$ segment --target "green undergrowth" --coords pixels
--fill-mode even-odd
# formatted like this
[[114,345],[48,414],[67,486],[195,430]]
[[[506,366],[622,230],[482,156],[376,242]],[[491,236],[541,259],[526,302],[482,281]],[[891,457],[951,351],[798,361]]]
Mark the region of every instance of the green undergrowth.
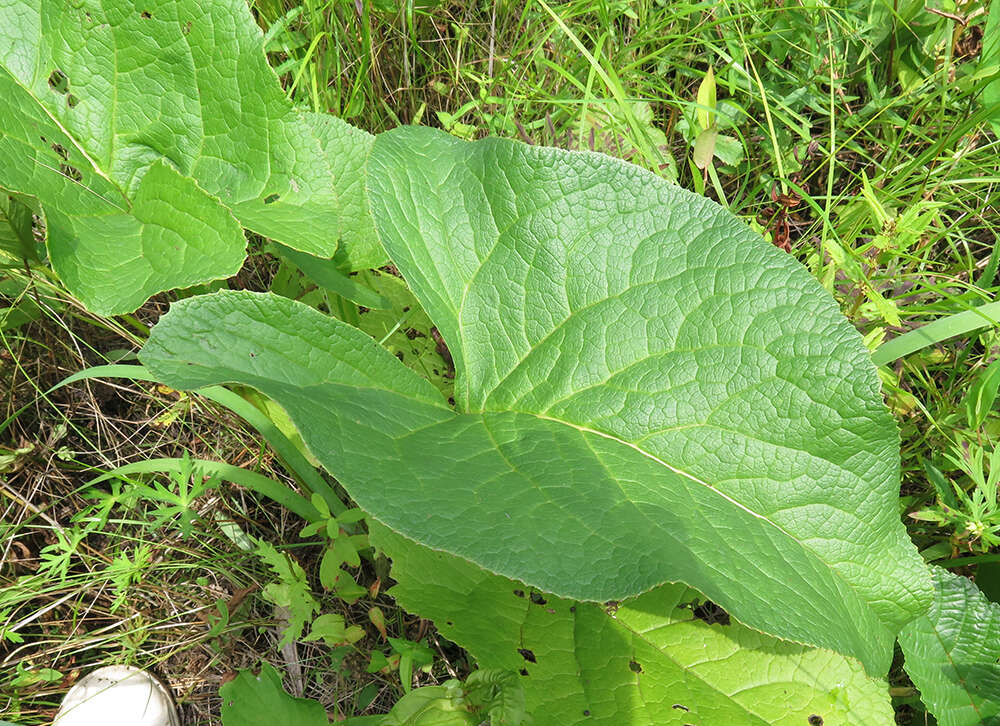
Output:
[[[871,3],[816,4],[607,2],[441,4],[421,2],[322,3],[252,2],[270,61],[288,98],[301,109],[332,114],[373,134],[404,124],[434,126],[466,140],[495,136],[568,149],[589,149],[625,159],[722,204],[804,265],[833,297],[872,351],[933,319],[943,323],[895,357],[888,346],[878,374],[902,442],[902,496],[899,513],[925,561],[974,579],[986,598],[1000,602],[1000,479],[997,311],[965,323],[959,316],[996,299],[1000,172],[999,110],[984,84],[1000,58],[988,59],[987,6]],[[391,265],[347,277],[254,234],[242,270],[233,257],[228,281],[156,296],[133,314],[102,317],[86,312],[42,264],[26,268],[13,254],[0,269],[0,379],[7,394],[0,420],[0,544],[0,713],[20,724],[48,723],[66,686],[93,663],[124,662],[150,667],[170,680],[190,723],[217,723],[224,704],[218,686],[263,660],[275,665],[285,691],[317,700],[331,719],[386,713],[415,687],[434,686],[434,704],[470,703],[484,719],[498,693],[518,700],[516,683],[472,684],[472,658],[448,640],[449,636],[489,653],[492,636],[447,623],[440,630],[405,609],[427,613],[443,601],[502,592],[521,635],[564,626],[571,600],[540,604],[501,576],[480,582],[449,560],[435,601],[405,579],[387,596],[394,582],[345,490],[321,473],[282,408],[247,388],[235,392],[278,432],[269,436],[221,404],[150,382],[80,381],[46,394],[64,378],[88,366],[131,363],[169,302],[218,287],[270,291],[362,329],[453,404],[456,366],[445,340]],[[899,655],[888,679],[898,723],[931,724],[917,688],[901,668]],[[642,628],[642,606],[615,613],[610,605],[578,616],[608,635],[609,658],[629,628]],[[267,483],[199,463],[223,462],[304,493],[294,506],[321,513],[312,526],[268,500]],[[0,231],[37,258],[40,219],[8,204]],[[657,593],[670,607],[672,628],[711,628],[726,612],[707,602],[693,625],[685,621],[688,592]],[[936,579],[988,613],[990,606],[941,574]],[[510,652],[504,667],[535,669],[525,653]],[[934,633],[933,614],[910,627]],[[393,555],[393,538],[382,532],[380,547]],[[399,558],[422,561],[397,542]]]

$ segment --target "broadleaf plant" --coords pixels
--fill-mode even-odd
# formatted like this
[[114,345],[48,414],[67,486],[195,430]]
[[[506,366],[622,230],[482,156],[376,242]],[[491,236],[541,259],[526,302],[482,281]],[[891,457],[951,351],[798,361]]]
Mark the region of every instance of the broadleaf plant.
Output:
[[243,263],[245,243],[241,226],[312,255],[334,256],[341,238],[358,246],[357,251],[340,253],[346,265],[381,262],[357,174],[371,145],[371,136],[332,117],[303,114],[291,106],[265,59],[262,34],[245,5],[227,0],[160,2],[72,3],[20,0],[0,6],[0,93],[9,111],[0,134],[0,188],[37,198],[44,213],[50,262],[70,291],[100,313],[131,312],[153,293],[234,275]]
[[621,724],[746,724],[756,726],[797,726],[820,723],[865,726],[893,724],[893,713],[885,682],[869,677],[858,663],[832,652],[784,642],[739,625],[695,591],[683,585],[666,584],[624,602],[605,605],[578,602],[541,594],[520,583],[488,572],[454,556],[430,550],[377,525],[372,528],[373,541],[391,557],[397,585],[390,592],[402,606],[434,620],[441,633],[473,653],[480,667],[518,671],[529,709],[539,724],[614,726]]
[[[0,92],[12,110],[0,131],[0,193],[35,213],[45,230],[47,259],[71,292],[98,313],[130,312],[152,294],[230,276],[243,264],[246,229],[270,240],[348,306],[360,296],[389,306],[367,322],[358,308],[343,315],[358,327],[281,296],[231,290],[181,300],[158,322],[140,356],[160,381],[180,390],[227,382],[253,387],[285,409],[311,452],[346,488],[392,555],[400,601],[425,614],[491,667],[528,669],[526,692],[537,723],[686,723],[693,712],[705,723],[889,722],[883,682],[899,630],[925,613],[933,600],[930,577],[898,518],[899,441],[866,347],[826,292],[799,265],[717,205],[625,163],[598,154],[542,149],[496,138],[468,143],[430,129],[402,128],[373,137],[334,118],[293,108],[266,62],[260,30],[241,0],[74,1],[15,0],[0,5]],[[423,378],[419,347],[401,351],[398,282],[397,269],[419,307],[419,328],[437,357]],[[33,221],[6,205],[7,247],[33,236]],[[694,623],[697,598],[731,617],[730,625]],[[740,696],[749,670],[765,705],[752,706]],[[338,275],[388,262],[395,267],[342,279]],[[609,681],[600,681],[602,661],[614,665]]]
[[542,150],[498,139],[469,144],[430,129],[404,128],[378,137],[369,162],[369,193],[380,240],[447,342],[456,366],[455,406],[359,331],[291,301],[237,292],[184,301],[162,319],[142,354],[142,361],[172,386],[185,388],[235,381],[256,387],[285,406],[313,452],[371,516],[418,542],[559,596],[598,601],[631,597],[669,580],[695,587],[751,628],[855,656],[875,675],[887,671],[896,631],[928,606],[930,590],[926,571],[895,513],[898,439],[861,340],[807,272],[718,207],[638,169],[599,155]]
[[936,567],[933,571],[935,597],[930,611],[907,625],[899,635],[899,642],[905,657],[905,669],[921,693],[924,702],[941,726],[976,726],[980,724],[1000,725],[1000,605],[992,602],[968,579]]

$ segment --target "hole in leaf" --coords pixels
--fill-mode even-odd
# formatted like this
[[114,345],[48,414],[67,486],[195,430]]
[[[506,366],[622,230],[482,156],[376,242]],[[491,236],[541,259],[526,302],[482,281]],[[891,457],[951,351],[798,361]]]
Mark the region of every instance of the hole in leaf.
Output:
[[629,667],[632,672],[638,673],[642,673],[643,671],[641,664],[634,660],[629,661]]
[[192,23],[191,21],[187,21],[182,28],[182,33],[185,35],[189,34],[192,27]]
[[249,357],[254,358],[256,357],[256,353],[252,352],[249,352]]
[[146,19],[150,19],[152,16],[150,12],[148,11],[142,11],[140,14],[141,18]]
[[65,73],[57,69],[50,74],[48,81],[50,88],[60,94],[66,94],[69,90],[69,80]]
[[823,726],[824,720],[821,716],[814,714],[809,716],[807,720],[810,726]]
[[520,655],[527,661],[533,663],[537,662],[536,658],[533,652],[529,649],[521,648],[516,649]]
[[528,670],[525,668],[523,668],[519,670],[519,674],[523,676],[528,676],[529,674]]
[[275,193],[269,195],[264,198],[264,204],[266,205],[274,203],[280,199],[280,195]]
[[584,710],[583,713],[584,716],[590,716],[590,711],[588,710]]
[[676,703],[672,705],[672,708],[678,710],[682,710],[686,712],[690,711],[690,709],[682,704]]
[[449,621],[451,620],[447,621],[446,620],[446,624],[449,626],[453,626],[454,625],[453,621]]
[[537,605],[543,605],[547,603],[547,600],[542,597],[538,592],[532,591],[530,597],[531,602]]
[[74,108],[79,104],[79,99],[75,95],[71,94],[67,94],[66,98],[67,104],[69,108]]
[[61,159],[65,161],[68,160],[68,152],[64,147],[57,143],[53,143],[50,147],[55,154]]
[[516,589],[512,591],[514,595],[522,599],[525,595],[524,591],[519,589]]
[[721,607],[710,601],[706,601],[705,603],[695,606],[692,611],[695,617],[710,625],[717,624],[727,626],[731,624],[731,619],[727,612]]
[[80,182],[82,179],[82,175],[78,169],[72,166],[65,164],[61,164],[59,169],[62,174],[76,182]]

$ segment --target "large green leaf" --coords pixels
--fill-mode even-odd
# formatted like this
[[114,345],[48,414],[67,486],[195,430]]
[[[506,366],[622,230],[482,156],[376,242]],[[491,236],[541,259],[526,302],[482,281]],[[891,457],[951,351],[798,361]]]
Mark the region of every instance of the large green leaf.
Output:
[[329,722],[322,704],[311,699],[293,697],[284,690],[278,671],[268,663],[262,661],[259,674],[255,675],[248,671],[241,671],[236,678],[221,685],[218,692],[221,698],[221,717],[223,726],[275,726],[279,724],[294,724],[298,726],[327,726]]
[[480,667],[519,670],[530,710],[538,726],[658,726],[692,724],[703,726],[805,726],[809,724],[888,726],[894,722],[886,682],[869,678],[857,663],[831,652],[780,641],[741,626],[706,605],[704,596],[682,585],[664,585],[634,599],[609,607],[543,596],[520,583],[487,572],[453,556],[429,550],[376,525],[371,528],[372,542],[392,557],[395,586],[390,592],[404,608],[433,620],[441,633],[473,653]]
[[899,642],[905,657],[904,667],[919,690],[925,704],[941,726],[976,726],[980,724],[995,726],[1000,723],[1000,605],[992,603],[967,579],[935,566],[933,573],[935,596],[930,612],[907,625],[899,635]]
[[360,270],[379,267],[386,262],[387,256],[376,234],[371,216],[365,185],[366,165],[375,137],[370,134],[328,114],[311,113],[305,117],[312,127],[312,131],[319,141],[334,176],[335,190],[338,197],[339,209],[338,217],[341,245],[337,250],[335,259],[339,267],[346,270]]
[[[294,248],[329,257],[336,251],[341,230],[341,193],[352,232],[364,223],[363,194],[353,176],[371,144],[359,134],[346,133],[335,120],[309,121],[291,107],[265,59],[261,33],[242,0],[179,0],[168,2],[11,0],[0,4],[0,92],[10,113],[0,133],[0,186],[38,198],[46,213],[52,262],[70,290],[99,312],[118,312],[130,309],[156,291],[232,275],[242,263],[244,243],[239,228],[231,223],[220,231],[221,203],[245,227]],[[153,268],[146,273],[103,264],[109,259],[132,261]],[[337,182],[329,162],[340,150],[347,179]],[[143,185],[144,177],[159,166],[170,169],[160,172],[153,191]],[[155,194],[160,203],[154,210],[137,208]],[[125,292],[121,300],[111,292],[117,286]],[[364,243],[373,248],[370,233]]]
[[[769,246],[720,208],[630,166],[599,155],[540,150],[500,140],[468,144],[428,130],[403,129],[378,138],[369,162],[372,209],[384,244],[450,347],[457,369],[457,413],[384,350],[377,364],[411,391],[371,382],[376,344],[307,308],[271,298],[229,295],[178,304],[154,331],[142,359],[171,385],[184,388],[232,380],[256,386],[287,409],[313,453],[375,518],[421,543],[567,598],[602,601],[636,595],[666,581],[689,583],[755,629],[856,656],[874,673],[886,672],[896,631],[930,603],[929,579],[897,516],[898,441],[864,345],[827,295],[792,259]],[[349,345],[321,343],[326,336]]]
[[[895,514],[898,491],[898,439],[863,343],[829,297],[792,258],[773,248],[716,205],[631,166],[597,154],[575,154],[492,139],[470,145],[429,129],[405,128],[378,137],[369,165],[370,202],[384,246],[445,338],[458,367],[455,396],[460,410],[507,422],[509,438],[537,442],[550,437],[549,461],[518,461],[533,481],[520,492],[493,486],[467,527],[480,533],[519,529],[534,549],[552,548],[568,566],[563,580],[549,561],[546,573],[502,565],[513,557],[485,542],[467,552],[441,538],[419,540],[562,594],[612,596],[638,591],[669,578],[679,578],[729,605],[740,602],[741,616],[755,621],[758,595],[775,609],[785,597],[797,620],[821,623],[831,602],[845,603],[831,621],[872,641],[886,664],[892,632],[925,608],[931,594],[926,573]],[[786,635],[838,648],[809,634],[781,630]],[[454,491],[442,486],[440,506],[445,507]],[[580,577],[587,566],[601,574]]]

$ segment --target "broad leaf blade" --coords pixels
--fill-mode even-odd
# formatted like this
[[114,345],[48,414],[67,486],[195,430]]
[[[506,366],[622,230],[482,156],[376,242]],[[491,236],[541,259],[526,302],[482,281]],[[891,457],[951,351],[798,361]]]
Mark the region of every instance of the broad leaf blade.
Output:
[[312,699],[293,697],[284,690],[278,671],[268,663],[262,661],[260,673],[255,675],[245,670],[240,672],[235,679],[221,685],[219,693],[222,700],[221,715],[223,726],[273,726],[277,724],[295,724],[299,726],[326,726],[329,722],[322,704]]
[[833,653],[776,640],[730,621],[710,625],[698,618],[706,598],[682,585],[665,585],[613,607],[570,601],[532,591],[518,582],[490,574],[456,557],[426,549],[377,525],[371,529],[372,542],[392,556],[395,585],[391,593],[404,608],[433,620],[441,634],[468,649],[482,667],[518,670],[536,726],[584,724],[592,726],[658,726],[670,724],[745,724],[759,726],[800,726],[811,723],[875,726],[894,723],[886,683],[868,678],[858,664]]
[[285,407],[316,457],[346,486],[361,507],[408,536],[550,591],[552,583],[580,599],[606,600],[647,590],[668,579],[697,583],[702,591],[752,626],[799,640],[827,645],[860,658],[874,672],[885,672],[892,636],[861,599],[809,547],[791,547],[783,530],[708,485],[674,470],[609,436],[516,411],[458,415],[446,407],[438,392],[359,331],[299,303],[275,296],[225,292],[178,302],[156,327],[140,357],[169,386],[188,388],[229,381],[253,385]]
[[328,114],[311,113],[304,116],[321,146],[334,177],[335,190],[340,205],[339,224],[341,245],[337,249],[335,260],[341,269],[352,271],[379,267],[386,262],[387,256],[376,234],[365,187],[366,164],[375,139],[372,135]]
[[[578,446],[549,447],[550,458],[522,462],[532,484],[519,493],[512,513],[510,486],[483,487],[473,526],[498,536],[509,514],[524,534],[549,544],[551,577],[536,580],[531,563],[507,552],[489,558],[491,543],[467,551],[419,536],[419,540],[561,594],[599,599],[633,594],[672,577],[686,579],[757,628],[856,654],[881,669],[888,664],[893,633],[925,608],[931,594],[925,569],[896,515],[899,440],[864,345],[830,298],[793,259],[770,246],[720,207],[629,165],[602,156],[535,148],[495,139],[469,144],[429,129],[403,128],[378,137],[369,162],[369,193],[377,228],[388,252],[442,333],[456,362],[458,410],[506,418],[508,440],[529,441],[563,426],[577,432]],[[646,555],[623,573],[615,548],[596,541],[618,536]],[[738,564],[730,551],[701,554],[700,538],[754,554],[755,567]],[[656,543],[677,531],[689,552],[663,559]],[[834,602],[846,605],[828,624],[809,615]],[[795,631],[773,621],[773,610],[786,611],[803,626]],[[735,589],[757,591],[772,607],[759,608]],[[677,574],[692,554],[698,573]],[[792,584],[797,571],[809,585]]]
[[122,213],[101,205],[89,214],[63,214],[51,206],[47,215],[49,256],[52,265],[66,286],[97,312],[116,313],[135,310],[154,292],[187,286],[235,274],[241,267],[245,253],[245,242],[240,226],[228,211],[197,187],[196,183],[159,160],[144,175],[132,200],[130,213]]
[[[0,5],[0,92],[19,118],[0,132],[0,185],[38,198],[47,214],[97,216],[113,213],[100,207],[107,204],[127,214],[147,172],[163,162],[195,182],[207,199],[218,198],[245,227],[296,249],[329,258],[336,251],[343,226],[352,231],[352,240],[364,249],[373,249],[362,189],[354,176],[370,145],[369,136],[346,131],[334,121],[311,122],[291,107],[265,58],[261,33],[244,2],[237,0],[183,0],[147,5],[125,1],[62,3],[22,0]],[[185,257],[190,268],[196,256],[203,258],[200,283],[234,274],[231,257],[243,248],[242,236],[202,240],[215,254],[204,257],[204,249],[186,247],[187,236],[154,250],[126,248],[114,238],[115,229],[93,240],[56,237],[55,244],[70,249],[79,242],[130,258],[147,252],[156,257],[166,250]],[[96,270],[85,260],[74,271],[75,257],[63,254],[63,272],[74,278],[101,276],[92,286],[109,289],[122,281],[119,270]],[[165,263],[160,288],[149,279],[128,280],[145,296],[163,289],[191,284],[189,278],[174,280],[166,273],[175,264]],[[89,290],[70,289],[101,312],[121,312],[126,304],[89,300]],[[351,178],[336,180],[329,161],[344,153],[343,170]],[[318,139],[314,132],[334,125],[338,131]],[[352,220],[342,226],[342,212]]]
[[131,201],[112,183],[76,139],[66,134],[61,127],[4,69],[0,67],[0,95],[18,110],[0,132],[0,179],[6,186],[39,199],[45,212],[47,244],[52,265],[72,293],[81,298],[93,310],[104,315],[132,311],[155,292],[236,274],[243,262],[245,242],[241,228],[226,209],[187,178],[160,160],[151,166]]
[[992,603],[967,579],[935,566],[933,573],[935,596],[930,612],[909,624],[899,635],[899,642],[905,657],[904,667],[921,693],[922,700],[941,726],[974,726],[980,724],[1000,725],[1000,605]]

